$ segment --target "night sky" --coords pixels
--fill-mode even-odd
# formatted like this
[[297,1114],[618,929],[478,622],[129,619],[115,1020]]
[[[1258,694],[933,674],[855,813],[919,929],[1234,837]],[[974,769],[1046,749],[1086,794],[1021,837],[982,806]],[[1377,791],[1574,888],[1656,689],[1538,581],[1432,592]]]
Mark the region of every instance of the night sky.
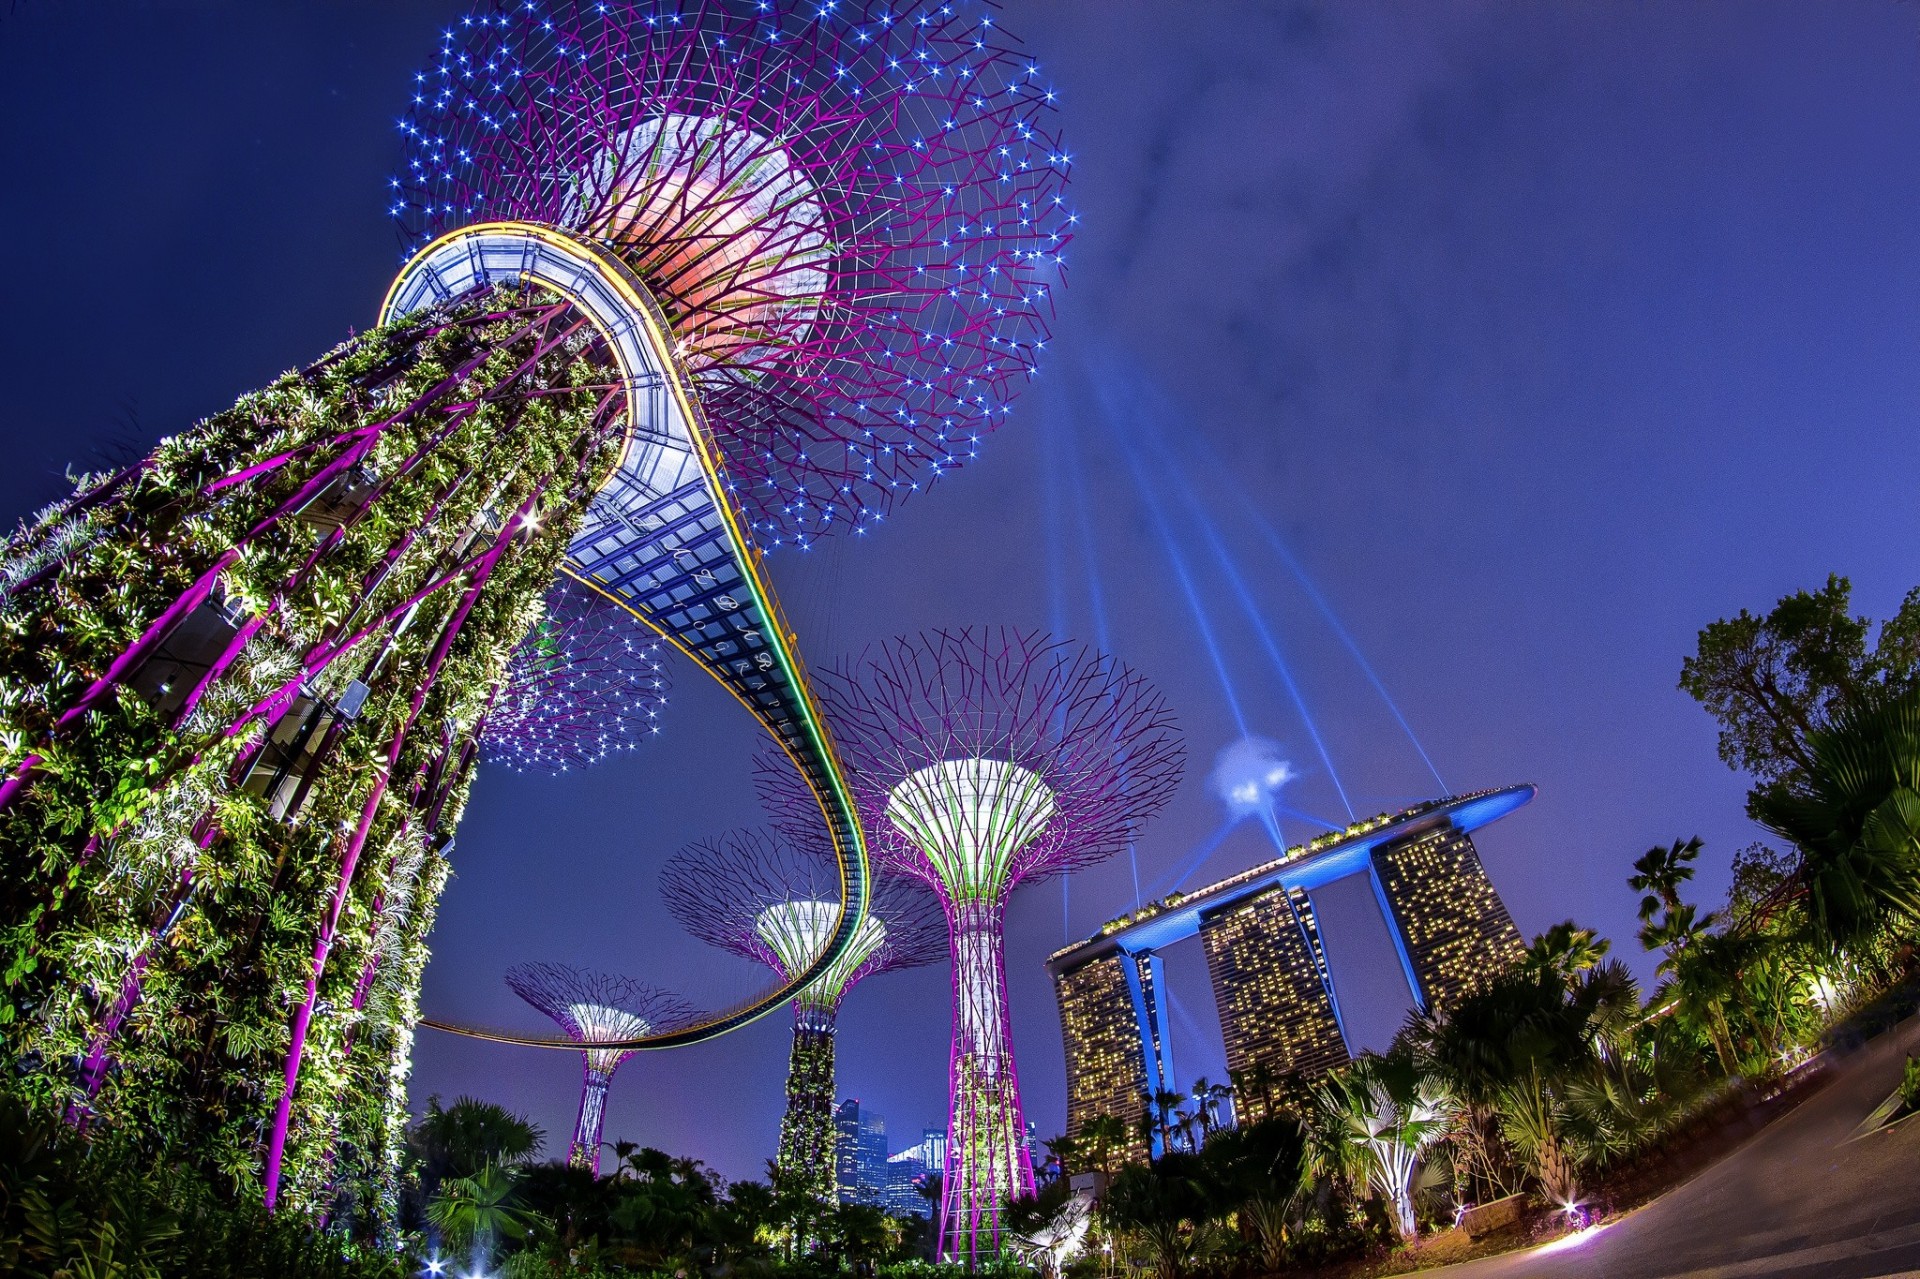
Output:
[[[1743,782],[1715,758],[1713,723],[1673,685],[1702,623],[1847,572],[1861,610],[1883,617],[1920,578],[1913,478],[1920,441],[1920,11],[1907,4],[1154,3],[1014,3],[1005,15],[1060,89],[1081,223],[1049,365],[979,461],[908,504],[873,536],[774,559],[773,574],[811,662],[918,627],[1002,621],[1104,642],[1167,692],[1188,734],[1187,783],[1137,849],[1141,889],[1163,893],[1221,830],[1224,810],[1207,783],[1217,752],[1245,733],[1268,739],[1301,776],[1280,791],[1286,839],[1438,793],[1532,780],[1540,799],[1479,838],[1491,876],[1528,936],[1569,915],[1612,934],[1640,973],[1627,864],[1650,845],[1697,833],[1707,841],[1701,892],[1718,897],[1732,853],[1760,835],[1742,816]],[[22,3],[0,19],[0,430],[0,518],[23,516],[62,492],[64,468],[174,432],[370,323],[402,250],[381,209],[405,87],[458,3]],[[484,768],[459,839],[423,996],[430,1015],[543,1029],[499,982],[523,958],[590,962],[723,1002],[759,979],[680,936],[654,896],[654,868],[683,842],[757,820],[747,769],[757,732],[740,708],[683,664],[660,740],[588,774],[544,779]],[[614,1084],[607,1131],[755,1176],[775,1146],[789,1022],[780,1014],[713,1044],[632,1060]],[[840,1086],[886,1115],[897,1149],[944,1115],[948,976],[933,968],[874,980],[847,1001],[840,1038]],[[1063,1064],[1044,954],[1133,904],[1135,869],[1125,857],[1071,881],[1025,889],[1010,912],[1010,996],[1029,1113],[1045,1136],[1064,1126]],[[577,1098],[578,1059],[420,1033],[413,1095],[474,1093],[527,1111],[563,1150]],[[1321,901],[1355,1038],[1383,1044],[1407,1001],[1368,894],[1351,884]],[[1202,959],[1192,942],[1171,955],[1179,1075],[1223,1074]],[[1195,886],[1273,855],[1259,823],[1241,823],[1197,865]]]

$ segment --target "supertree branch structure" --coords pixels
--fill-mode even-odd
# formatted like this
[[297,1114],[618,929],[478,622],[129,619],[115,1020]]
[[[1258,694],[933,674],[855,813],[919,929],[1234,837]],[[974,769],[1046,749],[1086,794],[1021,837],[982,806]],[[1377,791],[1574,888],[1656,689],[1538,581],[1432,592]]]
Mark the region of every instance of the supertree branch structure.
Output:
[[[125,472],[91,478],[8,541],[0,560],[0,954],[13,1020],[0,1023],[6,1065],[79,1123],[117,1127],[275,1205],[392,1196],[411,1033],[417,1024],[491,1035],[418,1017],[417,985],[451,840],[490,713],[492,748],[540,765],[599,750],[599,734],[568,727],[570,681],[547,679],[555,703],[529,710],[515,691],[540,675],[542,598],[560,575],[646,624],[728,688],[765,727],[825,813],[843,907],[814,970],[854,941],[867,907],[865,836],[796,648],[760,568],[761,549],[860,526],[970,454],[1040,352],[1071,219],[1059,199],[1068,157],[1044,127],[1053,95],[986,11],[969,4],[787,4],[777,0],[495,0],[450,28],[434,66],[417,77],[390,209],[417,238],[369,334],[162,444]],[[817,975],[810,968],[775,989],[630,1045],[688,1043],[725,1032],[786,1002]],[[493,1037],[571,1049],[568,1037],[500,1033]]]
[[[693,936],[710,945],[769,968],[787,980],[807,970],[826,947],[841,911],[836,869],[830,853],[811,840],[806,847],[756,830],[736,830],[714,840],[697,842],[673,856],[662,869],[661,892],[670,912]],[[868,914],[851,944],[794,999],[795,1023],[779,1149],[779,1167],[796,1174],[819,1199],[832,1199],[835,1184],[834,1065],[837,1010],[849,989],[871,975],[937,962],[946,950],[937,900],[916,883],[895,878],[876,881]]]
[[410,151],[390,207],[409,230],[433,235],[496,220],[562,228],[609,246],[659,300],[729,463],[729,481],[754,536],[771,546],[874,523],[893,503],[972,455],[1042,351],[1074,218],[1063,202],[1069,154],[1047,126],[1055,94],[988,7],[977,3],[729,3],[507,4],[448,29],[436,65],[420,74],[402,130]]
[[[821,675],[824,704],[852,774],[876,864],[925,881],[944,902],[953,958],[954,1033],[951,1058],[949,1143],[939,1225],[943,1256],[973,1261],[998,1251],[1001,1204],[1033,1187],[1006,1006],[1003,925],[1008,895],[1020,884],[1100,861],[1126,845],[1170,797],[1183,771],[1183,748],[1166,703],[1147,681],[1106,655],[1039,635],[999,627],[938,632],[891,641]],[[764,800],[799,832],[818,830],[795,788],[764,761],[758,771]]]
[[595,764],[617,750],[630,749],[657,733],[670,686],[659,637],[635,628],[631,615],[612,602],[565,578],[548,592],[543,615],[516,650],[505,681],[493,700],[481,734],[482,756],[520,771],[562,772]]
[[582,1046],[583,1082],[579,1111],[569,1153],[569,1163],[597,1174],[606,1098],[614,1073],[635,1050],[621,1046],[698,1019],[699,1013],[680,997],[621,975],[608,974],[569,965],[540,963],[518,965],[508,970],[504,981],[516,994],[556,1022],[566,1036]]

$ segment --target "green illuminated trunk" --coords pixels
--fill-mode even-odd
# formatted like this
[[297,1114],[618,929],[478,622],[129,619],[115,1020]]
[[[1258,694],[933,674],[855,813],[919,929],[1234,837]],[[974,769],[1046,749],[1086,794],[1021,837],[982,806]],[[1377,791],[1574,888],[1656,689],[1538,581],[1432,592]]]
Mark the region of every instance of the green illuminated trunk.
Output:
[[371,1217],[392,1194],[411,1026],[448,844],[472,779],[475,732],[517,642],[535,621],[581,510],[618,449],[619,401],[583,353],[590,335],[560,300],[496,293],[362,337],[173,438],[128,473],[91,481],[0,550],[0,982],[0,1057],[41,1106],[129,1133],[147,1153],[196,1166],[239,1194],[259,1184],[277,1122],[284,1142],[283,1201],[313,1209],[342,1186]]
[[835,1032],[833,1012],[796,1004],[796,1017],[786,1089],[787,1105],[782,1119],[778,1163],[782,1171],[796,1175],[810,1192],[823,1201],[832,1202],[836,1196],[836,1133],[834,1122],[835,1060]]

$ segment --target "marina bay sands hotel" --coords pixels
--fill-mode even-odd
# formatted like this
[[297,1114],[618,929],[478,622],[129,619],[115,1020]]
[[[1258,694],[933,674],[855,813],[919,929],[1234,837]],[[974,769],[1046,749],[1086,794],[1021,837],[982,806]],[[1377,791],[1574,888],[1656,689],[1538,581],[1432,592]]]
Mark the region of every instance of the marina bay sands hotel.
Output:
[[1444,1009],[1521,956],[1522,939],[1484,871],[1470,833],[1531,801],[1536,788],[1524,785],[1438,800],[1370,819],[1289,849],[1284,856],[1190,893],[1175,893],[1105,925],[1095,936],[1054,953],[1047,962],[1059,1002],[1067,1064],[1069,1132],[1078,1134],[1088,1120],[1105,1113],[1134,1124],[1146,1097],[1163,1088],[1177,1091],[1164,1015],[1159,950],[1198,934],[1203,944],[1231,1072],[1264,1066],[1278,1079],[1309,1080],[1350,1060],[1339,1007],[1311,896],[1313,890],[1353,875],[1368,875],[1417,1006]]

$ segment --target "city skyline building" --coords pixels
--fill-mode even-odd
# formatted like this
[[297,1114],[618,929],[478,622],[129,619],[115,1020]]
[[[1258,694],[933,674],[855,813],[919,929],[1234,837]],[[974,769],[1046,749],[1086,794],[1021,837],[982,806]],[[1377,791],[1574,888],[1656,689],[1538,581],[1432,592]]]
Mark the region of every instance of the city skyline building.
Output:
[[[540,766],[599,753],[599,728],[542,741],[569,688],[550,678],[516,711],[511,673],[561,574],[655,629],[752,712],[819,800],[842,875],[844,909],[822,964],[851,942],[867,907],[864,839],[795,646],[760,566],[764,551],[875,525],[893,505],[973,457],[1042,351],[1074,218],[1061,199],[1069,157],[1047,126],[1053,94],[1023,50],[970,5],[904,3],[872,22],[864,5],[765,8],[744,0],[694,0],[666,22],[639,0],[489,0],[445,33],[410,88],[389,207],[411,249],[370,330],[112,472],[85,476],[0,550],[0,589],[10,621],[0,640],[0,762],[0,965],[18,976],[9,996],[35,1013],[0,1026],[0,1058],[97,1132],[117,1128],[192,1161],[219,1186],[311,1212],[350,1198],[367,1218],[390,1216],[396,1193],[414,1028],[484,1033],[419,1015],[420,971],[489,715]],[[807,974],[651,1040],[686,1044],[727,1032],[791,998]],[[515,1041],[563,1049],[553,1034]]]
[[[713,840],[696,841],[670,858],[660,872],[661,895],[670,912],[692,936],[714,947],[769,968],[788,981],[811,966],[833,936],[841,909],[840,872],[822,838],[803,848],[791,839],[753,830],[735,830]],[[895,876],[874,882],[868,914],[851,944],[793,1000],[794,1027],[777,1159],[780,1169],[799,1177],[819,1199],[831,1199],[835,1185],[834,1093],[836,1020],[842,1000],[855,985],[874,975],[934,963],[947,953],[937,900],[919,884]]]
[[670,993],[632,979],[564,964],[539,963],[515,965],[505,976],[506,985],[525,1001],[554,1020],[571,1039],[582,1046],[583,1081],[579,1108],[569,1150],[568,1163],[598,1175],[606,1097],[615,1072],[636,1050],[620,1046],[688,1023],[700,1015],[691,1004]]
[[884,1117],[863,1106],[857,1098],[847,1098],[834,1110],[834,1193],[840,1203],[885,1207],[889,1181],[887,1136]]
[[[1203,943],[1231,1079],[1262,1078],[1281,1085],[1310,1081],[1350,1060],[1350,1052],[1312,892],[1357,874],[1369,877],[1415,1007],[1443,1011],[1518,960],[1524,945],[1472,844],[1470,833],[1531,801],[1536,788],[1523,785],[1443,799],[1362,821],[1289,849],[1285,855],[1205,887],[1171,894],[1103,925],[1094,936],[1056,951],[1046,963],[1055,985],[1066,1054],[1069,1134],[1077,1134],[1098,1115],[1114,1115],[1133,1130],[1147,1096],[1174,1085],[1164,1012],[1158,1001],[1160,950],[1197,935]],[[1242,1087],[1234,1102],[1237,1118],[1262,1119],[1276,1100],[1274,1089]]]
[[[876,864],[920,879],[939,894],[945,908],[953,959],[953,1035],[950,1059],[950,1141],[943,1173],[939,1237],[942,1257],[972,1264],[999,1251],[1001,1207],[1010,1196],[1033,1193],[1033,1172],[1007,1011],[1003,928],[1007,901],[1017,886],[1099,861],[1123,849],[1169,798],[1181,775],[1184,751],[1165,701],[1145,679],[1107,655],[1031,632],[988,626],[895,639],[821,672],[818,680],[827,714],[850,770]],[[758,770],[771,812],[801,812],[784,770],[765,759]]]

